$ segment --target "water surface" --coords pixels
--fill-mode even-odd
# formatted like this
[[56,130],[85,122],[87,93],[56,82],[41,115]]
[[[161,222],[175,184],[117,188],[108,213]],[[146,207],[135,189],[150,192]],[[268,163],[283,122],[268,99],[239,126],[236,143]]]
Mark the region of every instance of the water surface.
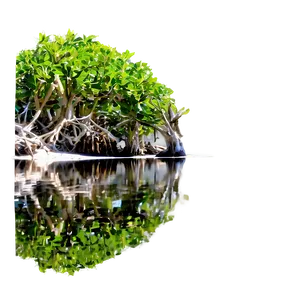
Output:
[[173,219],[172,212],[178,199],[183,196],[179,192],[180,175],[186,159],[138,159],[107,160],[75,162],[58,162],[47,165],[39,165],[32,161],[16,161],[15,174],[15,190],[16,254],[21,257],[34,259],[42,272],[52,269],[58,272],[73,274],[81,269],[92,268],[106,260],[121,254],[124,249],[136,247],[144,242],[148,242],[151,236],[159,226]]

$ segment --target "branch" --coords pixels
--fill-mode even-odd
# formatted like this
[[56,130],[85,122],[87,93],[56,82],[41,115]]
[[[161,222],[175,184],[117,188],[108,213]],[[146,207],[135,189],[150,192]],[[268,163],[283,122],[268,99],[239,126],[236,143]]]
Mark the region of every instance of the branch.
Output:
[[113,140],[118,142],[119,140],[119,138],[115,137],[111,132],[95,123],[91,118],[90,120],[95,126],[108,135],[109,138]]
[[125,120],[121,122],[114,126],[114,128],[117,128],[125,124],[131,120],[132,119],[128,119],[126,120]]
[[24,123],[26,123],[27,114],[30,102],[28,102],[28,103],[24,109],[24,111],[18,115],[18,119],[19,123],[21,123],[20,116],[25,113],[24,119]]
[[59,77],[59,75],[55,74],[55,79],[54,83],[56,83],[56,89],[60,97],[61,96],[63,98],[63,102],[62,105],[65,106],[67,105],[68,101],[64,88]]
[[39,79],[38,89],[34,97],[35,107],[36,105],[36,110],[39,110],[40,108],[40,102],[39,93],[41,88],[44,83],[46,83],[46,81]]
[[52,119],[52,116],[50,110],[50,109],[45,110],[47,111],[48,117],[51,123]]
[[168,137],[169,136],[167,132],[168,132],[167,128],[165,127],[167,126],[159,127],[155,125],[142,120],[138,120],[139,122],[140,123],[147,126],[151,127],[160,132],[164,137]]
[[174,131],[171,126],[165,115],[166,114],[162,111],[161,111],[163,118],[169,130],[170,134],[173,134],[171,135],[175,134]]
[[184,138],[183,129],[182,131],[182,126],[179,124],[176,125],[176,130],[180,137],[183,138]]
[[70,122],[84,120],[91,117],[91,114],[89,114],[85,116],[80,118],[76,118],[76,117],[72,119],[68,120]]
[[33,119],[32,120],[25,128],[28,128],[33,125],[36,120],[37,120],[41,113],[48,100],[49,100],[54,90],[57,86],[56,84],[52,83],[51,82],[51,87],[50,87],[42,104],[40,108],[36,113]]
[[170,135],[174,135],[175,133],[165,115],[165,113],[163,109],[162,109],[160,104],[158,101],[158,106],[155,105],[152,101],[152,99],[150,99],[150,103],[156,108],[160,111],[166,124],[166,127],[169,129],[165,131],[170,131],[168,132],[168,136]]
[[82,101],[82,97],[80,96],[78,97],[76,97],[76,99],[74,103],[74,107],[80,102]]
[[45,144],[41,138],[32,132],[31,131],[27,131],[26,129],[23,130],[29,135],[31,135],[35,137],[42,146],[43,144],[43,146],[46,150],[50,150],[49,149],[46,144]]
[[149,101],[154,107],[155,108],[159,110],[161,110],[161,108],[159,102],[158,103],[159,106],[155,105],[152,100],[152,99],[153,98],[149,99]]
[[40,102],[39,104],[40,98],[39,100],[38,95],[37,93],[34,97],[35,106],[38,111],[40,107]]
[[32,144],[32,141],[26,137],[25,136],[23,131],[21,131],[21,135],[22,135],[21,137],[16,135],[15,134],[15,138],[19,139],[23,139],[27,148],[28,148],[30,154],[33,158],[33,153],[31,147],[28,143],[30,141]]
[[75,97],[75,95],[71,95],[70,99],[68,101],[67,107],[65,115],[65,118],[68,120],[72,118],[73,116],[73,109],[74,107],[72,102]]
[[168,111],[170,119],[170,121],[171,123],[174,117],[174,111],[172,110],[171,103],[169,105]]
[[189,110],[188,109],[184,110],[185,109],[181,109],[176,113],[177,114],[170,119],[171,121],[169,122],[173,123],[177,121],[184,113],[187,113],[185,112]]

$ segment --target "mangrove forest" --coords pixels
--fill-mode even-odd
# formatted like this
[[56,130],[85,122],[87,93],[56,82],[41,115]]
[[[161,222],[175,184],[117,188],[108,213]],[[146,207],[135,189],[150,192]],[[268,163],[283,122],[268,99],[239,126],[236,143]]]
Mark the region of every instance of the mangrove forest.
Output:
[[[131,156],[149,154],[154,154],[158,156],[185,156],[186,154],[181,140],[182,136],[179,126],[179,120],[183,115],[188,113],[190,109],[177,109],[175,101],[171,96],[173,91],[165,85],[158,82],[147,63],[130,61],[134,53],[127,51],[120,53],[114,48],[101,44],[94,35],[80,37],[70,30],[63,36],[55,35],[49,36],[41,32],[35,49],[23,50],[17,55],[16,64],[15,136],[15,149],[16,155],[33,155],[39,149],[49,152],[58,152],[105,156]],[[166,142],[164,147],[159,146],[154,143],[159,136]]]

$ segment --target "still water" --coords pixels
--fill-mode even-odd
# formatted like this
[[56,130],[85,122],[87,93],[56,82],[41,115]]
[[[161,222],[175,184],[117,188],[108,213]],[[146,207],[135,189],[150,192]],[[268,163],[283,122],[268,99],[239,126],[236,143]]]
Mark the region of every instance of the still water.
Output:
[[158,227],[173,220],[175,206],[179,199],[187,200],[189,195],[180,193],[179,187],[182,170],[186,159],[129,159],[117,160],[111,160],[68,162],[57,162],[41,166],[32,161],[16,161],[15,170],[15,225],[16,255],[22,258],[29,258],[34,260],[42,272],[51,269],[57,272],[73,275],[82,269],[93,268],[104,261],[119,255],[126,249],[135,247],[145,242],[151,241],[151,237]]

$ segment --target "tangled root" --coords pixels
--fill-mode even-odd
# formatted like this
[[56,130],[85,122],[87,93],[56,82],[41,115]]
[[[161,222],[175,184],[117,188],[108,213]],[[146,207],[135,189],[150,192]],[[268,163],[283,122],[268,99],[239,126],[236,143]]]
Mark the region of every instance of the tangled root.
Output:
[[94,155],[103,155],[108,156],[117,155],[118,151],[117,146],[117,139],[109,131],[93,121],[87,115],[87,118],[74,118],[70,120],[62,119],[55,125],[53,129],[43,133],[44,128],[42,128],[36,124],[29,127],[23,124],[15,124],[15,155],[29,155],[33,156],[36,150],[41,149],[48,151],[75,153]]

